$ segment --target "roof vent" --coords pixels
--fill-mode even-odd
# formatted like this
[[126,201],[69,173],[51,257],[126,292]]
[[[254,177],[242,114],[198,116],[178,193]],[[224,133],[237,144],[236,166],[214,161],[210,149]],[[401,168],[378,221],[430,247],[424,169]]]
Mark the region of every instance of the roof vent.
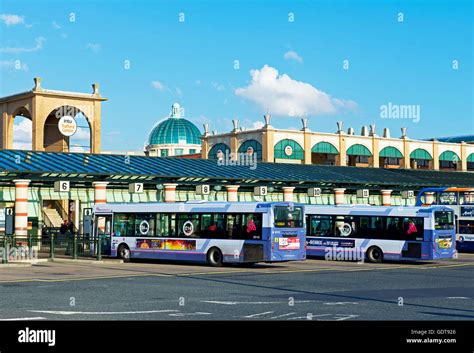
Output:
[[362,126],[361,131],[361,136],[369,136],[369,131],[367,126]]
[[390,138],[390,132],[389,128],[384,128],[383,133],[383,137],[386,138]]

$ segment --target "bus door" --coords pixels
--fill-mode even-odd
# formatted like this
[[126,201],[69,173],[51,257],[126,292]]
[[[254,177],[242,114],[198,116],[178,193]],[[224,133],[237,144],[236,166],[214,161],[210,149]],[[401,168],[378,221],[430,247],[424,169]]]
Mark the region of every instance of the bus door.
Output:
[[100,215],[96,215],[95,220],[95,230],[94,232],[95,236],[100,236],[101,242],[101,253],[104,255],[111,255],[111,244],[112,222],[112,214],[102,214]]
[[455,247],[456,233],[455,226],[454,215],[453,211],[449,211],[435,211],[434,214],[435,225],[434,230],[433,240],[434,242],[433,246],[434,254],[435,258],[439,258],[452,257],[455,251]]

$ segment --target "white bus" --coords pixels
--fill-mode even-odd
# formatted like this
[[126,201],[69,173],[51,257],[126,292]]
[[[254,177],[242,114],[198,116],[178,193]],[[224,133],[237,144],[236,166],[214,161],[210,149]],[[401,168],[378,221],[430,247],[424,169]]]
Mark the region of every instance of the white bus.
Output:
[[224,263],[247,263],[301,260],[305,259],[305,239],[304,206],[286,202],[256,202],[244,203],[195,201],[182,203],[128,203],[119,204],[111,203],[95,205],[93,209],[94,219],[94,234],[102,236],[102,251],[105,255],[116,256],[123,259],[138,258],[207,262],[213,266],[220,266]]
[[353,205],[325,206],[305,205],[307,229],[307,256],[315,256],[340,255],[341,259],[356,259],[360,261],[379,262],[386,260],[426,260],[450,258],[455,257],[455,236],[454,213],[451,208],[444,206],[422,207],[396,207]]

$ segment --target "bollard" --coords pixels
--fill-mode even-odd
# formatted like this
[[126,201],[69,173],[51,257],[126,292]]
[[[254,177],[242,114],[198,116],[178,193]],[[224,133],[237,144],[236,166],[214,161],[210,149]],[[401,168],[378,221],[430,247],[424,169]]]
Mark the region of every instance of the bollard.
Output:
[[74,232],[73,235],[73,259],[77,259],[77,236]]
[[102,260],[101,247],[101,236],[99,235],[97,235],[97,247],[96,245],[97,251],[97,259],[98,261]]
[[54,233],[51,233],[50,238],[50,259],[54,259]]

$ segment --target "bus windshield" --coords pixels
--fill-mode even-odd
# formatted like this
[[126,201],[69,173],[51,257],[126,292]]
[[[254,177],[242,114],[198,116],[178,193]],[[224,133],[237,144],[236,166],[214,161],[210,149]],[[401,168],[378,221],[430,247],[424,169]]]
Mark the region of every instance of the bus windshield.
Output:
[[449,211],[436,211],[435,214],[435,229],[438,230],[450,230],[454,229],[453,214],[453,212]]
[[302,207],[295,207],[279,206],[275,206],[274,211],[274,215],[275,227],[281,227],[296,228],[303,227],[303,212]]

